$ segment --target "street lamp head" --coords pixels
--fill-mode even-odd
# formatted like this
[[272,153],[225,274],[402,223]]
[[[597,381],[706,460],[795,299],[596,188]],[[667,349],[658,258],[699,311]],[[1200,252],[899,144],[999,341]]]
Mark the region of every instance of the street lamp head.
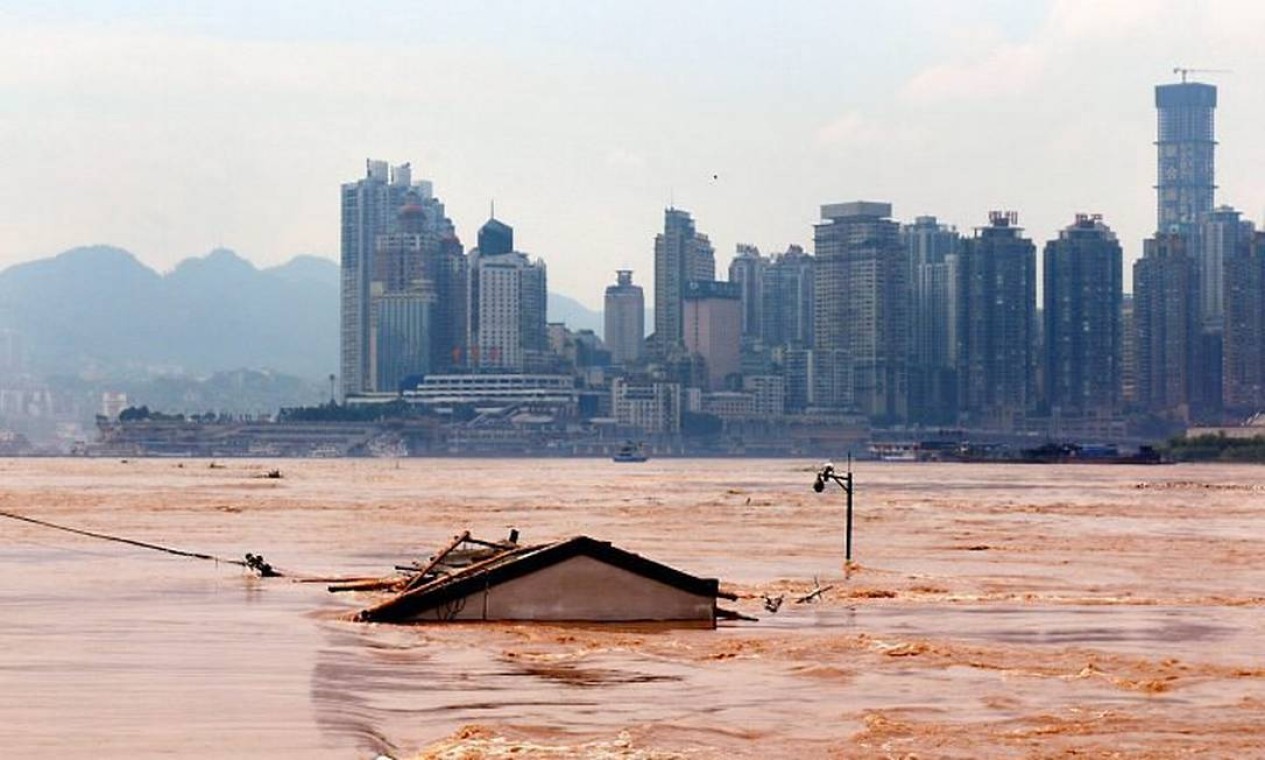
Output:
[[813,487],[814,491],[820,493],[825,489],[826,480],[834,477],[834,470],[832,462],[825,462],[821,467],[816,477]]

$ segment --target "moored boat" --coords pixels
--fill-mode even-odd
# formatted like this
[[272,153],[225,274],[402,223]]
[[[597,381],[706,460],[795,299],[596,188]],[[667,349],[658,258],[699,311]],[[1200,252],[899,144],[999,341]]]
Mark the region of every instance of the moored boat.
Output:
[[644,451],[643,447],[639,444],[631,442],[627,442],[621,446],[612,458],[614,462],[644,462],[648,460],[648,457]]

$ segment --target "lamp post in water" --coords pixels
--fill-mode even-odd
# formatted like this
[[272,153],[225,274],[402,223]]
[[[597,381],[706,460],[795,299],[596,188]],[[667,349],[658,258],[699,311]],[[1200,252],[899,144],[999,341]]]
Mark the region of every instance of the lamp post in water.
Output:
[[827,479],[836,483],[844,490],[846,497],[845,563],[850,565],[852,556],[853,499],[853,475],[851,467],[851,455],[849,453],[847,471],[841,475],[836,472],[832,463],[825,463],[817,474],[812,488],[818,493],[824,492]]

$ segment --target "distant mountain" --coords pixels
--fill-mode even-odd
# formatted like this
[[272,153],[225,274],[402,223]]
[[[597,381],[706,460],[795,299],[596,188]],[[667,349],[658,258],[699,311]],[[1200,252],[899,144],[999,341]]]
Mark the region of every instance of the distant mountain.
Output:
[[603,313],[589,309],[579,302],[567,296],[550,292],[547,299],[547,317],[549,322],[563,322],[574,331],[585,329],[593,330],[599,337],[604,335],[604,320]]
[[[220,248],[204,256],[184,260],[165,276],[147,267],[127,251],[106,245],[72,249],[54,257],[16,265],[0,272],[0,328],[12,328],[21,333],[30,369],[34,374],[137,379],[159,372],[204,375],[242,368],[262,369],[322,382],[338,369],[340,271],[337,263],[317,256],[299,256],[283,265],[260,269],[231,251]],[[603,334],[603,316],[563,294],[548,294],[548,320]]]
[[31,371],[41,374],[90,374],[98,376],[136,376],[156,368],[200,374],[242,367],[258,367],[309,378],[323,377],[337,370],[338,320],[338,267],[335,263],[309,256],[262,271],[229,250],[216,250],[204,257],[185,260],[165,277],[150,269],[125,250],[103,246],[77,248],[52,258],[18,265],[0,272],[0,325],[21,332]]
[[307,282],[317,285],[321,285],[337,289],[340,283],[340,269],[337,263],[321,257],[310,255],[301,255],[295,257],[285,264],[262,270],[266,273],[272,274],[292,282]]

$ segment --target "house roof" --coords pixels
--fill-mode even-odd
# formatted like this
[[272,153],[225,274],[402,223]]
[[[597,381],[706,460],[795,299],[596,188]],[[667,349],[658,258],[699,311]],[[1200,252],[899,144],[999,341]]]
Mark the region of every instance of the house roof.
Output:
[[719,580],[694,576],[587,536],[578,536],[553,543],[512,549],[495,557],[401,594],[360,612],[356,618],[363,621],[384,621],[408,619],[423,611],[532,573],[578,556],[585,556],[694,595],[716,597],[719,592]]

